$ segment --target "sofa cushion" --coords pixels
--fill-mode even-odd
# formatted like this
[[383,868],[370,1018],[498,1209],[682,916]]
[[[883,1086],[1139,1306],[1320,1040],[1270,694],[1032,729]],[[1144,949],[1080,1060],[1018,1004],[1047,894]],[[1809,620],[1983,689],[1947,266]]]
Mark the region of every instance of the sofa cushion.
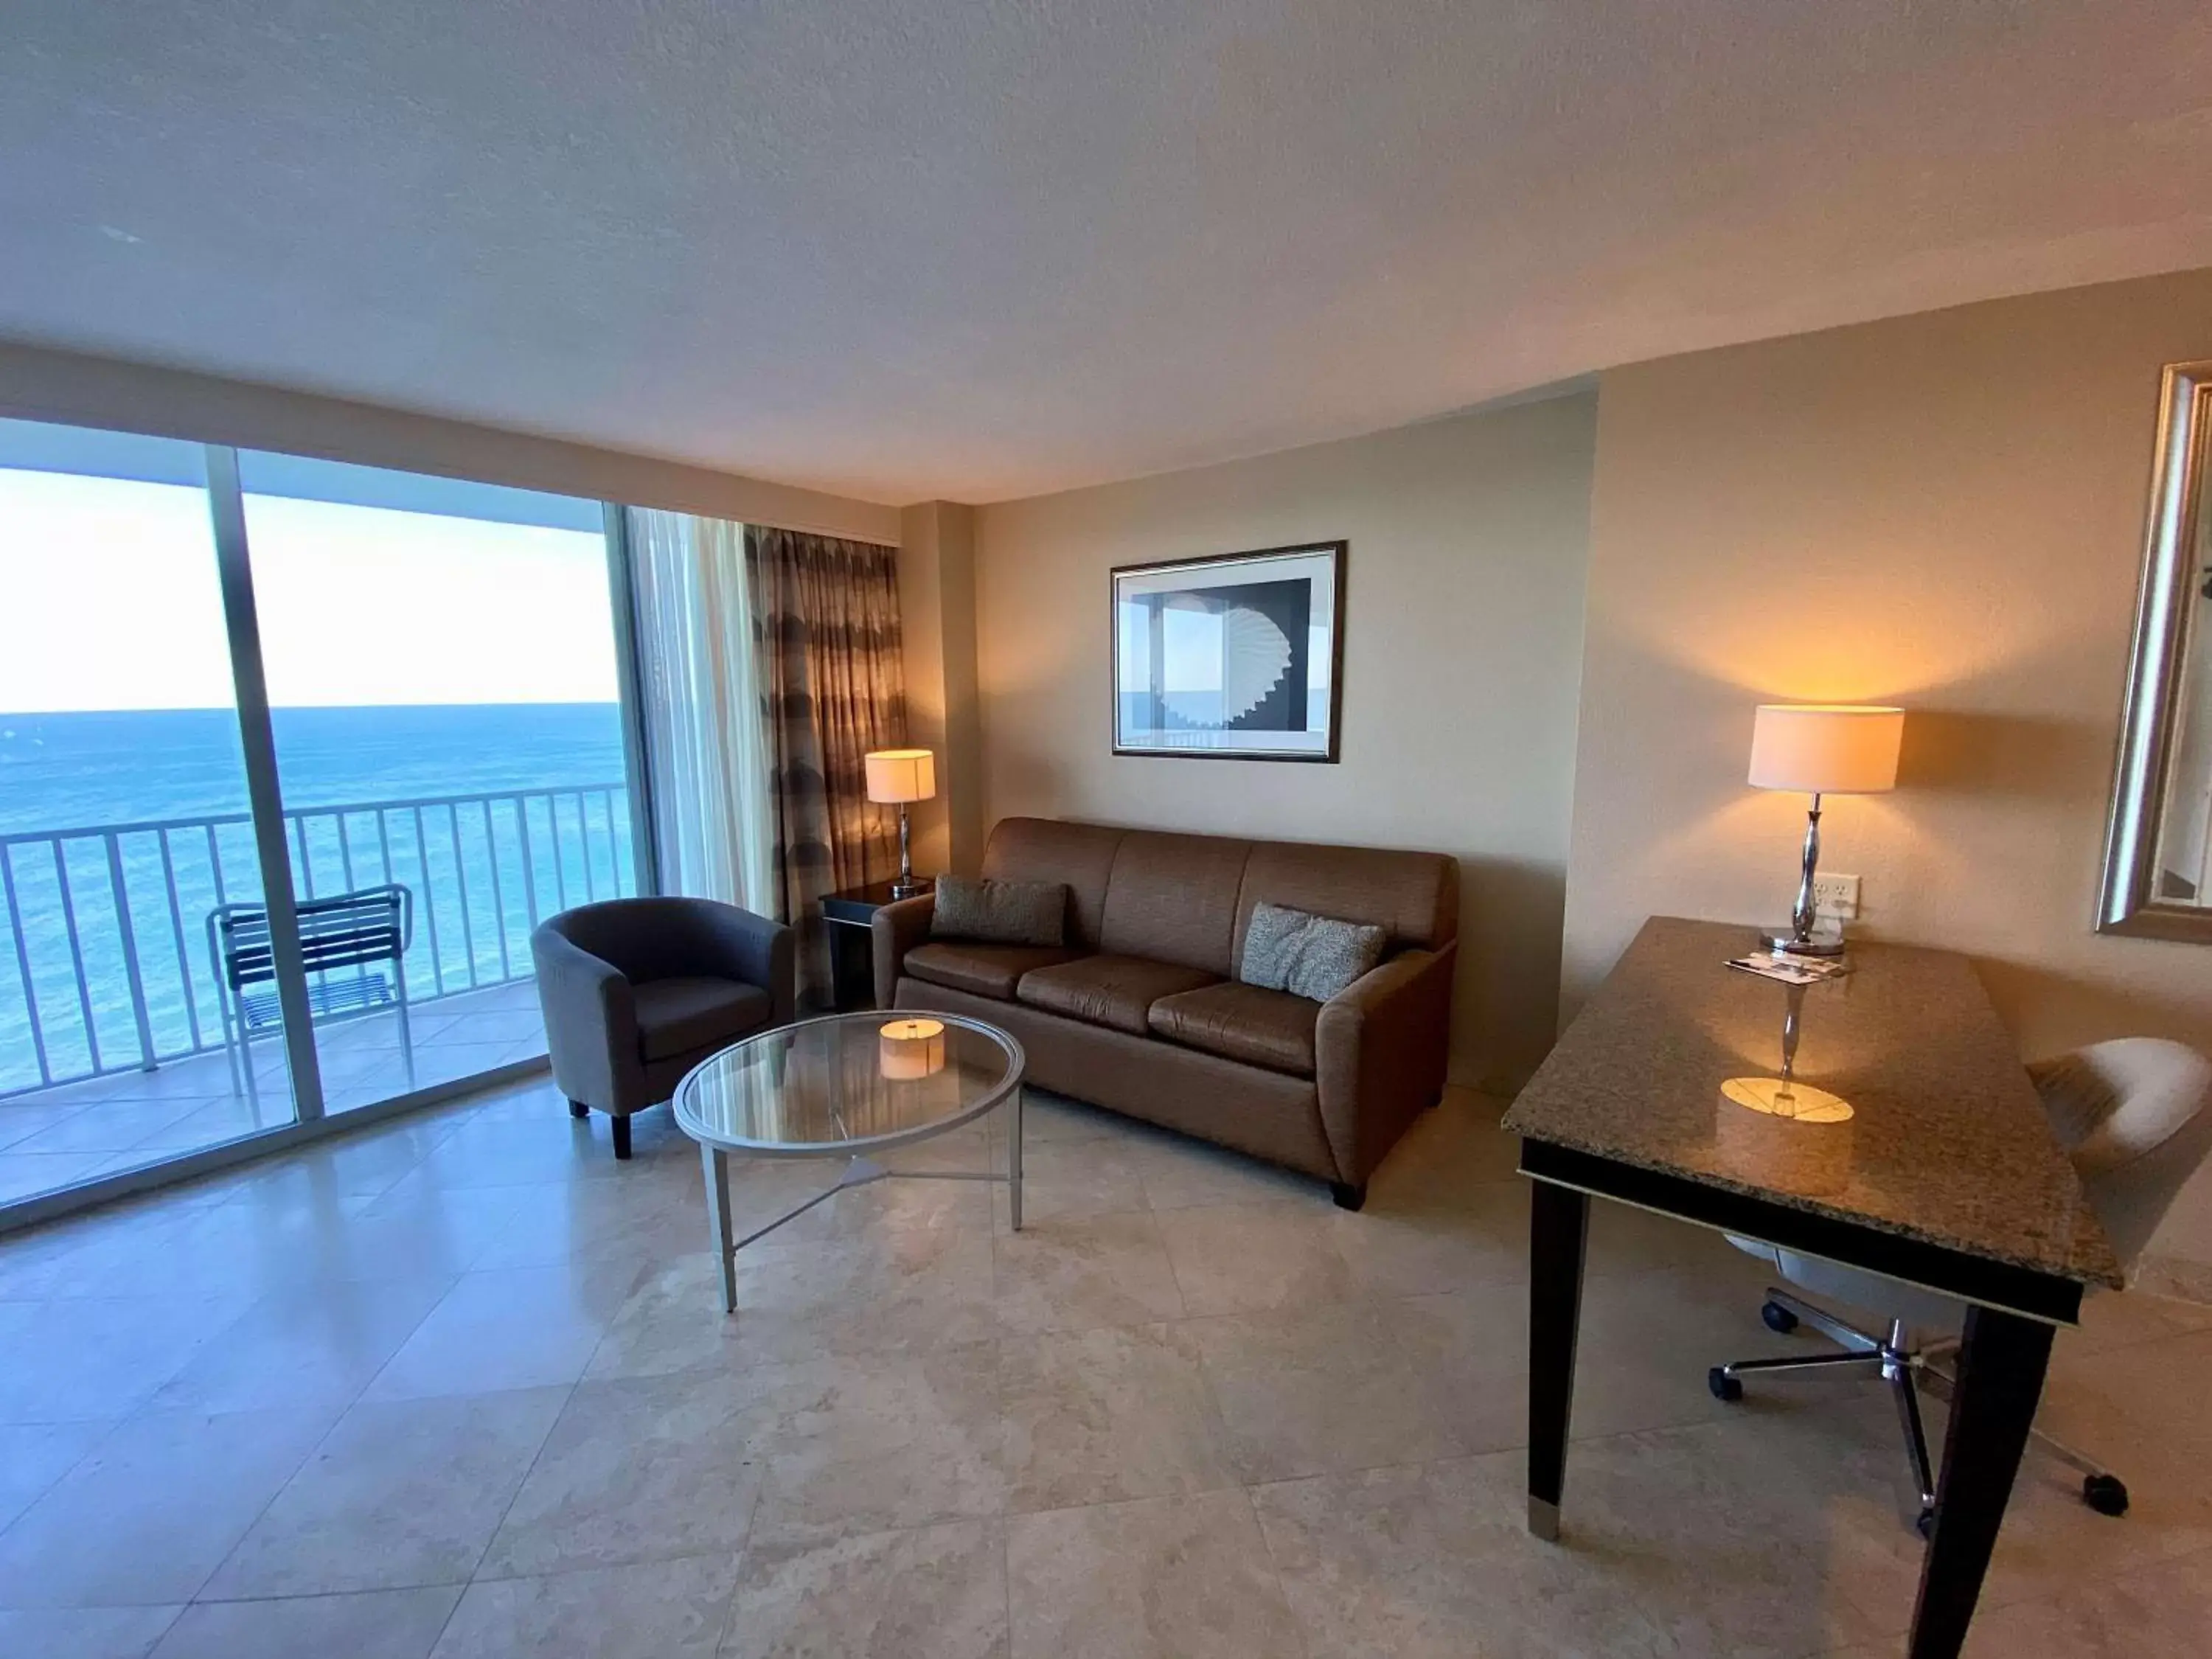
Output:
[[1147,1014],[1156,1000],[1215,982],[1216,976],[1203,970],[1137,957],[1102,953],[1056,966],[1040,967],[1023,975],[1017,990],[1017,1000],[1053,1012],[1141,1036],[1148,1032]]
[[1064,945],[1068,899],[1067,885],[1058,882],[978,880],[947,875],[937,879],[930,926],[931,938],[1054,948]]
[[1149,1025],[1155,1033],[1173,1042],[1220,1056],[1299,1077],[1312,1078],[1316,1070],[1316,1032],[1321,1004],[1306,998],[1237,982],[1225,982],[1160,998],[1149,1010]]
[[1226,837],[1129,830],[1121,838],[1107,889],[1102,920],[1101,948],[1111,953],[1204,969],[1216,978],[1230,976],[1241,879],[1250,843]]
[[1139,1036],[1015,1003],[999,1003],[904,976],[896,988],[896,1006],[902,1010],[962,1014],[1000,1025],[1022,1043],[1028,1059],[1026,1082],[1333,1181],[1346,1178],[1320,1116],[1317,1082],[1236,1061],[1147,1036]]
[[1100,949],[1101,923],[1108,883],[1116,851],[1126,832],[1109,827],[1037,818],[1010,818],[1000,821],[992,832],[983,856],[981,875],[988,879],[1058,882],[1067,887],[1069,933],[1065,942],[1086,951]]
[[701,976],[677,976],[635,983],[631,988],[642,1060],[650,1062],[667,1060],[688,1052],[736,1039],[769,1024],[774,1007],[769,994],[759,988],[732,980]]
[[1001,1000],[1012,1000],[1018,981],[1030,971],[1072,960],[1078,954],[1067,949],[965,942],[934,941],[915,947],[905,955],[902,972],[921,981]]
[[1264,902],[1254,909],[1239,954],[1237,979],[1247,984],[1324,1002],[1335,996],[1374,968],[1382,958],[1388,932],[1380,926],[1348,922]]

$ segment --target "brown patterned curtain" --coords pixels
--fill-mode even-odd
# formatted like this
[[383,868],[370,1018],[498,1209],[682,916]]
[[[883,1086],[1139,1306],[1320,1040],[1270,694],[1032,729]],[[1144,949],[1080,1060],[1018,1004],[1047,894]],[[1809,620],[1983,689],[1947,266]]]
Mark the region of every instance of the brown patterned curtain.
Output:
[[745,527],[744,554],[757,667],[770,748],[770,811],[777,916],[799,932],[799,1000],[801,1010],[821,1011],[832,1006],[831,975],[817,900],[827,892],[890,878],[897,871],[896,810],[877,807],[866,799],[864,757],[870,750],[904,746],[906,720],[895,550],[886,547],[750,525]]

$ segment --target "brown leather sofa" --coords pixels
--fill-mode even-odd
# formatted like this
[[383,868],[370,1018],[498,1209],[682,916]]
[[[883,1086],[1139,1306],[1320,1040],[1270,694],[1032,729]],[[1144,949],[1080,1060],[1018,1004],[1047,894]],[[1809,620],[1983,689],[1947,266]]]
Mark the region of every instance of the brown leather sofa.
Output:
[[[1043,819],[1009,818],[994,830],[982,863],[986,878],[1063,883],[1070,893],[1065,946],[1048,948],[932,939],[930,895],[885,906],[873,918],[878,1005],[972,1015],[1012,1032],[1028,1052],[1028,1079],[1042,1087],[1225,1146],[1328,1181],[1339,1204],[1358,1209],[1370,1175],[1417,1115],[1438,1098],[1445,1077],[1459,882],[1456,860],[1439,854],[1152,832]],[[1389,929],[1382,963],[1326,1004],[1237,982],[1236,974],[1251,912],[1261,901]]]

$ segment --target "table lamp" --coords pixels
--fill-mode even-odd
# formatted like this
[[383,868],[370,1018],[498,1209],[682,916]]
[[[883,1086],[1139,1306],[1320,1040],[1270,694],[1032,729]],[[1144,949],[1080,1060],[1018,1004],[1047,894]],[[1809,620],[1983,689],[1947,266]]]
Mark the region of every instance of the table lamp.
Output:
[[1811,957],[1839,957],[1844,950],[1840,933],[1832,939],[1815,940],[1811,934],[1817,908],[1814,885],[1820,848],[1820,825],[1823,794],[1881,793],[1894,787],[1905,712],[1896,708],[1843,705],[1760,705],[1756,709],[1748,782],[1754,787],[1809,793],[1811,799],[1802,853],[1801,882],[1790,928],[1765,934],[1764,942],[1771,949]]
[[894,899],[910,897],[926,890],[927,884],[916,880],[911,869],[908,812],[908,803],[933,798],[935,792],[933,752],[925,749],[905,749],[868,752],[864,757],[866,793],[871,802],[899,806],[900,873],[890,890]]

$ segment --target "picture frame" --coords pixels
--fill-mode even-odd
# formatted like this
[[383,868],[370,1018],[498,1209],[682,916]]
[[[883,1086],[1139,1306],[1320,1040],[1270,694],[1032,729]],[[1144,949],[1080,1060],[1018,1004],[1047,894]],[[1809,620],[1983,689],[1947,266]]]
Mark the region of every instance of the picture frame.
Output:
[[1346,541],[1332,539],[1229,554],[1115,567],[1111,574],[1110,641],[1114,672],[1112,753],[1123,756],[1338,763],[1340,760]]

